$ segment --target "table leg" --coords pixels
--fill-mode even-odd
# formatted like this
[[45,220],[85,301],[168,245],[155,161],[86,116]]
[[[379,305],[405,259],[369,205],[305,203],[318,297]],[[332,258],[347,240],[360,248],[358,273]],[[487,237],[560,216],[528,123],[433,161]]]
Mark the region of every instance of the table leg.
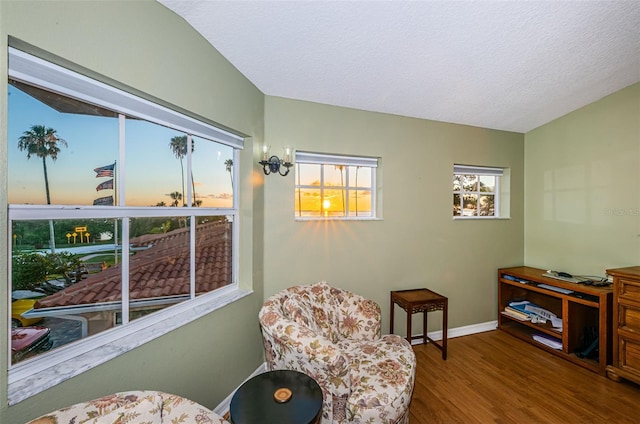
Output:
[[447,354],[447,335],[448,331],[447,327],[448,323],[448,300],[444,301],[443,315],[443,319],[442,340],[442,356],[443,360],[446,360]]
[[427,332],[428,326],[428,315],[427,310],[424,310],[423,313],[423,344],[427,344],[428,340]]
[[394,307],[395,303],[394,303],[393,299],[391,299],[390,304],[390,328],[389,332],[390,334],[394,334]]
[[407,310],[407,340],[411,345],[412,337],[411,328],[412,318],[412,314],[413,312],[411,307],[410,306]]

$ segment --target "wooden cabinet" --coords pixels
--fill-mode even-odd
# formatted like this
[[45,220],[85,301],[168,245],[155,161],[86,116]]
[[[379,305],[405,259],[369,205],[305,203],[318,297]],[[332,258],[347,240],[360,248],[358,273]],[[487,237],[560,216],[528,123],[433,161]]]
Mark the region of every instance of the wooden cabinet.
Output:
[[613,288],[614,292],[613,307],[613,364],[607,368],[607,375],[617,381],[621,377],[634,382],[640,384],[640,266],[606,270],[607,274],[613,276]]
[[[545,270],[529,267],[515,267],[498,269],[498,328],[501,330],[592,371],[605,375],[608,366],[612,360],[612,324],[611,313],[613,290],[609,287],[598,287],[561,281],[543,276]],[[505,313],[505,309],[512,301],[526,300],[549,311],[562,320],[562,329],[554,328],[548,320],[545,324],[521,320]],[[559,348],[554,348],[533,339],[538,335],[557,342]],[[589,344],[593,345],[591,350],[587,349]],[[584,354],[590,351],[596,355]],[[635,322],[640,324],[640,319]],[[640,356],[636,356],[636,362]]]

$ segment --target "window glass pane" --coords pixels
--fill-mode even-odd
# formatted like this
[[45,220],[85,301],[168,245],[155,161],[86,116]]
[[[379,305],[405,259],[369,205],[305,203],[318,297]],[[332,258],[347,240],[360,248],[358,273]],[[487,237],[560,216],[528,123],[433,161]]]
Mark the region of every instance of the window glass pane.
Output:
[[477,195],[464,194],[463,199],[463,216],[476,216]]
[[463,190],[468,191],[477,191],[477,176],[473,175],[463,175],[462,178],[462,184]]
[[349,190],[349,216],[364,217],[372,217],[371,200],[371,190]]
[[463,177],[462,175],[454,175],[453,182],[453,191],[460,191],[462,187],[462,183]]
[[495,195],[484,195],[480,197],[478,211],[479,216],[494,216],[495,208],[494,204],[495,200],[494,201]]
[[482,192],[495,192],[495,187],[496,177],[494,176],[481,176],[483,175],[479,176],[480,190]]
[[346,216],[346,191],[339,189],[324,189],[324,197],[322,203],[322,215],[334,217],[339,216]]
[[457,194],[453,194],[453,216],[460,216],[461,214],[461,207],[460,194],[455,193]]
[[325,187],[328,186],[341,187],[345,186],[346,170],[347,167],[342,165],[322,165],[324,173],[324,183]]
[[150,122],[134,119],[127,119],[125,128],[126,150],[126,206],[184,206],[186,199],[187,185],[186,171],[187,167],[186,146],[186,134]]
[[[19,337],[12,337],[12,345],[17,349],[12,354],[12,363],[100,332],[115,326],[115,314],[121,311],[121,273],[116,254],[116,225],[120,226],[120,222],[109,219],[87,219],[83,220],[17,220],[12,222],[12,266],[11,281],[12,303],[12,327],[37,326],[49,329],[47,337],[49,342],[41,341],[33,345],[22,346]],[[48,247],[51,239],[55,240],[55,250]],[[27,354],[30,347],[35,348]]]
[[321,189],[310,189],[298,188],[295,192],[295,203],[296,211],[298,211],[298,216],[306,217],[313,216],[321,216]]
[[307,186],[311,185],[320,186],[321,175],[320,174],[321,169],[321,165],[315,164],[303,164],[296,164],[296,184],[300,185]]
[[[82,102],[22,84],[16,83],[8,85],[8,164],[8,196],[10,204],[41,204],[92,205],[97,198],[111,196],[113,192],[106,188],[111,178],[103,177],[96,179],[95,168],[113,164],[118,155],[118,120],[113,113]],[[104,198],[103,204],[108,204]]]
[[195,271],[195,287],[196,295],[203,294],[232,283],[232,216],[210,216],[208,217],[197,217],[195,257],[196,266]]
[[367,188],[371,188],[372,178],[372,168],[368,167],[361,167],[349,166],[349,187]]
[[233,207],[234,181],[232,181],[233,175],[233,148],[221,144],[200,138],[194,137],[192,157],[193,181],[192,191],[194,200],[193,205],[204,207],[229,208]]
[[131,319],[146,315],[152,312],[188,299],[190,292],[190,232],[188,217],[140,218],[130,219],[129,294]]

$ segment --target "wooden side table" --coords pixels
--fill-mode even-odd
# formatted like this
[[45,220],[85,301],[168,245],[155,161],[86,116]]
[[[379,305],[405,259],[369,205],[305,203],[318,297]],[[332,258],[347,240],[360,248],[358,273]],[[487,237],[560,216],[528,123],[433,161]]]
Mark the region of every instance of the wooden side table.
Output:
[[[407,340],[410,344],[413,339],[418,339],[423,338],[424,345],[429,341],[442,351],[442,359],[446,361],[447,351],[447,327],[448,305],[448,298],[425,288],[415,289],[395,291],[391,291],[390,326],[390,332],[394,333],[394,304],[396,304],[407,312]],[[427,316],[428,312],[436,311],[443,310],[442,340],[440,345],[427,336]],[[411,329],[412,314],[423,312],[423,336],[412,336]]]
[[321,388],[315,380],[303,373],[291,370],[275,370],[260,374],[248,380],[234,393],[230,405],[230,418],[233,424],[256,424],[261,423],[296,424],[319,423],[322,414],[323,396]]

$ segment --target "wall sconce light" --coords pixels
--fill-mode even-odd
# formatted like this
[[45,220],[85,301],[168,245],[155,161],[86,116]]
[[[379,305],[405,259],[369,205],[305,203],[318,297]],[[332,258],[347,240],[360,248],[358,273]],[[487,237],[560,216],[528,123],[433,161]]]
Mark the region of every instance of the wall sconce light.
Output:
[[[269,156],[270,145],[263,145],[262,152],[262,160],[258,163],[263,166],[263,170],[265,175],[278,173],[282,176],[286,176],[289,172],[289,168],[293,166],[292,159],[292,155],[293,149],[288,146],[284,146],[284,154],[282,160],[275,155]],[[283,168],[286,169],[283,173]]]

